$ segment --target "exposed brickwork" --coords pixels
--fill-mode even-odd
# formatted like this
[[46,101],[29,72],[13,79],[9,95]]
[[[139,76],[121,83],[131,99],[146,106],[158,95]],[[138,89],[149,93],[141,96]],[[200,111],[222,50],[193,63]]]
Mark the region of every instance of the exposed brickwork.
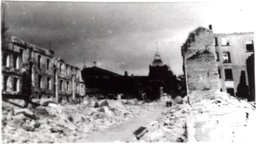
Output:
[[200,27],[190,33],[185,43],[182,47],[182,52],[184,63],[184,68],[188,90],[190,92],[196,90],[211,90],[216,91],[218,88],[218,79],[217,66],[215,60],[214,38],[213,32],[207,29]]

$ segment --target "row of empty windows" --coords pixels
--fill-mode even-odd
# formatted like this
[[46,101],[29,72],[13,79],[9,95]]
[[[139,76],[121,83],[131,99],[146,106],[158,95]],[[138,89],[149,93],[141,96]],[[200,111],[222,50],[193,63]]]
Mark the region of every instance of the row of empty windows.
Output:
[[[65,88],[68,92],[69,91],[71,90],[72,83],[69,81],[60,80],[59,83],[59,89],[60,91],[64,91]],[[79,91],[80,87],[79,89],[79,84],[76,84],[76,91]],[[83,87],[83,85],[80,86]]]
[[[221,38],[221,46],[229,46],[230,45],[229,40],[228,38]],[[219,42],[218,44],[218,39],[219,38],[215,37],[215,46],[218,46]]]
[[[37,58],[38,68],[39,68],[43,67],[41,66],[43,61],[42,60],[42,56],[40,55],[39,54]],[[48,57],[46,60],[46,69],[49,70],[50,68],[50,60]]]
[[[231,63],[231,57],[230,52],[223,52],[222,55],[223,63]],[[220,56],[219,52],[216,52],[216,61],[220,61]]]
[[[253,52],[254,50],[254,45],[253,40],[248,40],[250,41],[246,41],[245,45],[247,52]],[[230,44],[229,39],[227,38],[221,38],[221,46],[229,46]],[[215,46],[218,46],[218,39],[219,38],[215,37]]]
[[18,54],[14,54],[10,55],[12,54],[3,53],[2,61],[2,65],[6,67],[11,67],[11,66],[16,69],[19,69],[20,68],[21,58]]
[[69,91],[70,90],[70,86],[71,86],[69,81],[66,81],[66,88],[64,85],[64,81],[62,80],[60,80],[59,85],[59,90],[63,91],[65,89]]
[[72,71],[75,71],[77,79],[78,77],[79,79],[79,71],[80,73],[79,69],[73,68],[71,65],[71,67],[67,65],[63,64],[65,63],[60,63],[59,65],[60,73],[62,73],[62,74],[66,72],[68,76],[69,75],[70,75]]
[[3,84],[4,82],[3,87],[3,91],[12,91],[19,92],[20,90],[20,79],[19,79],[15,77],[11,78],[13,77],[8,76],[4,76]]
[[[43,88],[44,88],[42,76],[40,75],[38,75],[38,88],[42,89]],[[50,77],[47,77],[46,86],[47,89],[50,90],[52,89],[52,81]]]
[[[225,74],[225,80],[230,81],[234,80],[233,79],[232,69],[226,69],[224,70]],[[222,70],[218,69],[219,78],[221,78],[222,77],[221,72],[221,71]]]

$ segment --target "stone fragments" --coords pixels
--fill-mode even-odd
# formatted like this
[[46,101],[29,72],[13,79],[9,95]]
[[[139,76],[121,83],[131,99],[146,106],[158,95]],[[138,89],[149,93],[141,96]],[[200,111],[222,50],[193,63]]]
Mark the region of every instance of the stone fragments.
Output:
[[234,142],[238,143],[245,142],[253,142],[254,138],[250,132],[251,131],[256,128],[256,125],[253,123],[250,124],[251,121],[256,118],[256,112],[254,107],[247,101],[238,99],[226,93],[217,91],[216,93],[205,92],[197,91],[193,91],[189,96],[191,99],[191,104],[192,108],[188,117],[188,122],[189,120],[191,126],[188,133],[191,133],[191,137],[189,139],[190,142],[225,142],[229,143]]
[[179,104],[183,104],[183,98],[181,96],[177,96],[175,99],[175,103]]
[[[89,135],[91,133],[105,129],[111,125],[121,123],[126,121],[136,116],[146,108],[135,105],[124,104],[120,101],[110,100],[106,100],[98,101],[95,99],[90,99],[86,102],[91,101],[95,104],[97,102],[99,105],[99,107],[92,106],[87,103],[83,103],[75,105],[73,104],[68,104],[68,103],[64,105],[55,103],[50,103],[43,105],[35,107],[37,108],[21,109],[16,107],[8,103],[3,102],[3,111],[2,125],[3,143],[15,142],[16,143],[50,143],[71,142],[75,142],[81,138],[81,134],[85,135]],[[49,104],[53,104],[52,106]]]
[[256,121],[256,111],[255,107],[251,103],[246,101],[247,100],[238,99],[226,93],[218,91],[214,93],[211,91],[194,91],[182,99],[185,100],[189,97],[190,104],[186,103],[180,104],[176,103],[171,107],[167,108],[166,112],[162,113],[162,117],[155,121],[147,125],[148,132],[140,138],[140,141],[151,142],[200,142],[233,143],[231,142],[240,143],[248,142],[250,143],[254,142],[254,137],[252,132],[256,129],[255,119]]
[[211,90],[215,92],[218,88],[218,77],[217,64],[215,58],[214,36],[213,32],[210,30],[202,27],[198,27],[198,28],[192,31],[189,35],[186,41],[182,47],[182,51],[184,70],[186,77],[186,81],[188,89],[188,91],[201,90],[206,91]]
[[152,122],[148,125],[147,124],[147,128],[149,132],[142,137],[141,137],[140,141],[151,142],[186,142],[187,138],[186,137],[186,118],[188,114],[189,108],[190,107],[186,104],[177,104],[177,103],[170,107],[168,108],[166,112],[162,113],[162,117],[160,118],[156,121]]

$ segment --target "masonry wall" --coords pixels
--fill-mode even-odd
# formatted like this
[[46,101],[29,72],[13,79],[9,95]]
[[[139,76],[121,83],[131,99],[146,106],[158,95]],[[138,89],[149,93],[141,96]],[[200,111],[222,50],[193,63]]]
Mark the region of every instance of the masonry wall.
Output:
[[[14,46],[14,45],[7,43],[2,45],[3,46],[2,51],[2,93],[5,95],[11,96],[14,95],[21,95],[22,83],[23,82],[22,75],[22,69],[23,65],[22,58],[21,54],[24,49],[23,47]],[[8,39],[8,43],[10,41],[10,39]]]
[[[61,59],[55,57],[53,51],[35,46],[35,45],[28,43],[14,37],[10,37],[2,46],[2,68],[3,80],[2,84],[3,88],[2,91],[2,95],[4,99],[8,98],[23,99],[29,97],[30,99],[46,97],[49,98],[55,98],[58,100],[65,96],[69,98],[75,99],[81,96],[85,96],[85,86],[84,82],[81,77],[81,72],[79,68],[66,63]],[[62,79],[62,84],[60,87],[60,82]]]
[[190,33],[186,41],[182,47],[182,51],[184,66],[185,75],[186,77],[187,89],[190,94],[191,91],[200,90],[202,91],[207,90],[211,90],[216,91],[218,88],[218,76],[217,67],[215,59],[214,36],[212,31],[202,27],[199,27]]
[[[246,93],[238,95],[239,91],[238,88],[241,81],[241,75],[244,71],[245,75],[245,84],[244,89],[248,89],[243,91],[249,91],[249,89],[253,90],[252,86],[250,86],[247,67],[246,60],[254,53],[254,49],[253,40],[254,40],[252,31],[247,33],[242,33],[220,34],[215,34],[215,42],[216,52],[219,56],[219,58],[217,62],[219,71],[221,76],[220,79],[221,90],[227,92],[228,92],[227,89],[233,89],[234,93],[233,95],[236,96],[244,98],[254,97],[256,97],[251,95],[255,95],[254,92]],[[226,69],[231,69],[232,73],[233,79],[227,79],[225,72]],[[229,57],[230,61],[226,62],[225,61],[225,53],[227,53],[227,51],[230,55]],[[248,50],[246,45],[250,43],[252,43],[252,50]],[[248,66],[254,68],[254,64]],[[254,58],[251,60],[254,61]]]

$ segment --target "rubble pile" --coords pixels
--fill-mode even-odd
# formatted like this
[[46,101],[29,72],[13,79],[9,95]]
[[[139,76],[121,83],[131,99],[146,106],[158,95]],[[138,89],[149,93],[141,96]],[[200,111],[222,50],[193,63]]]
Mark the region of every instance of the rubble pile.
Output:
[[189,124],[190,122],[188,129],[188,133],[191,135],[188,137],[189,141],[193,141],[206,142],[210,141],[231,142],[247,142],[254,141],[252,134],[253,131],[256,127],[255,123],[256,117],[255,105],[246,101],[246,100],[239,99],[228,94],[223,92],[219,92],[219,91],[215,93],[211,92],[193,91],[189,96],[190,102],[192,107],[188,119]]
[[147,133],[141,138],[140,139],[141,141],[150,142],[185,142],[186,140],[186,118],[190,107],[186,103],[180,104],[176,104],[169,108],[167,108],[166,112],[162,113],[162,117],[155,121],[147,125],[148,133]]
[[2,122],[2,126],[3,142],[5,143],[9,142],[22,143],[28,142],[29,143],[36,143],[41,142],[45,143],[58,142],[73,142],[80,138],[83,135],[87,134],[104,129],[114,124],[120,123],[138,115],[143,109],[142,105],[124,104],[120,101],[110,100],[103,100],[99,101],[95,100],[86,100],[83,104],[79,104],[75,105],[70,104],[60,105],[62,104],[50,103],[45,105],[41,105],[35,108],[28,108],[24,109],[16,107],[8,103],[3,102],[2,109],[3,115]]
[[250,142],[254,141],[253,130],[256,130],[256,107],[255,103],[250,103],[245,100],[239,99],[228,94],[223,92],[201,91],[194,91],[189,95],[183,98],[183,103],[176,103],[171,107],[167,108],[166,112],[162,113],[162,117],[146,126],[148,131],[138,140],[148,142],[215,142],[239,142],[237,143],[246,142]]

